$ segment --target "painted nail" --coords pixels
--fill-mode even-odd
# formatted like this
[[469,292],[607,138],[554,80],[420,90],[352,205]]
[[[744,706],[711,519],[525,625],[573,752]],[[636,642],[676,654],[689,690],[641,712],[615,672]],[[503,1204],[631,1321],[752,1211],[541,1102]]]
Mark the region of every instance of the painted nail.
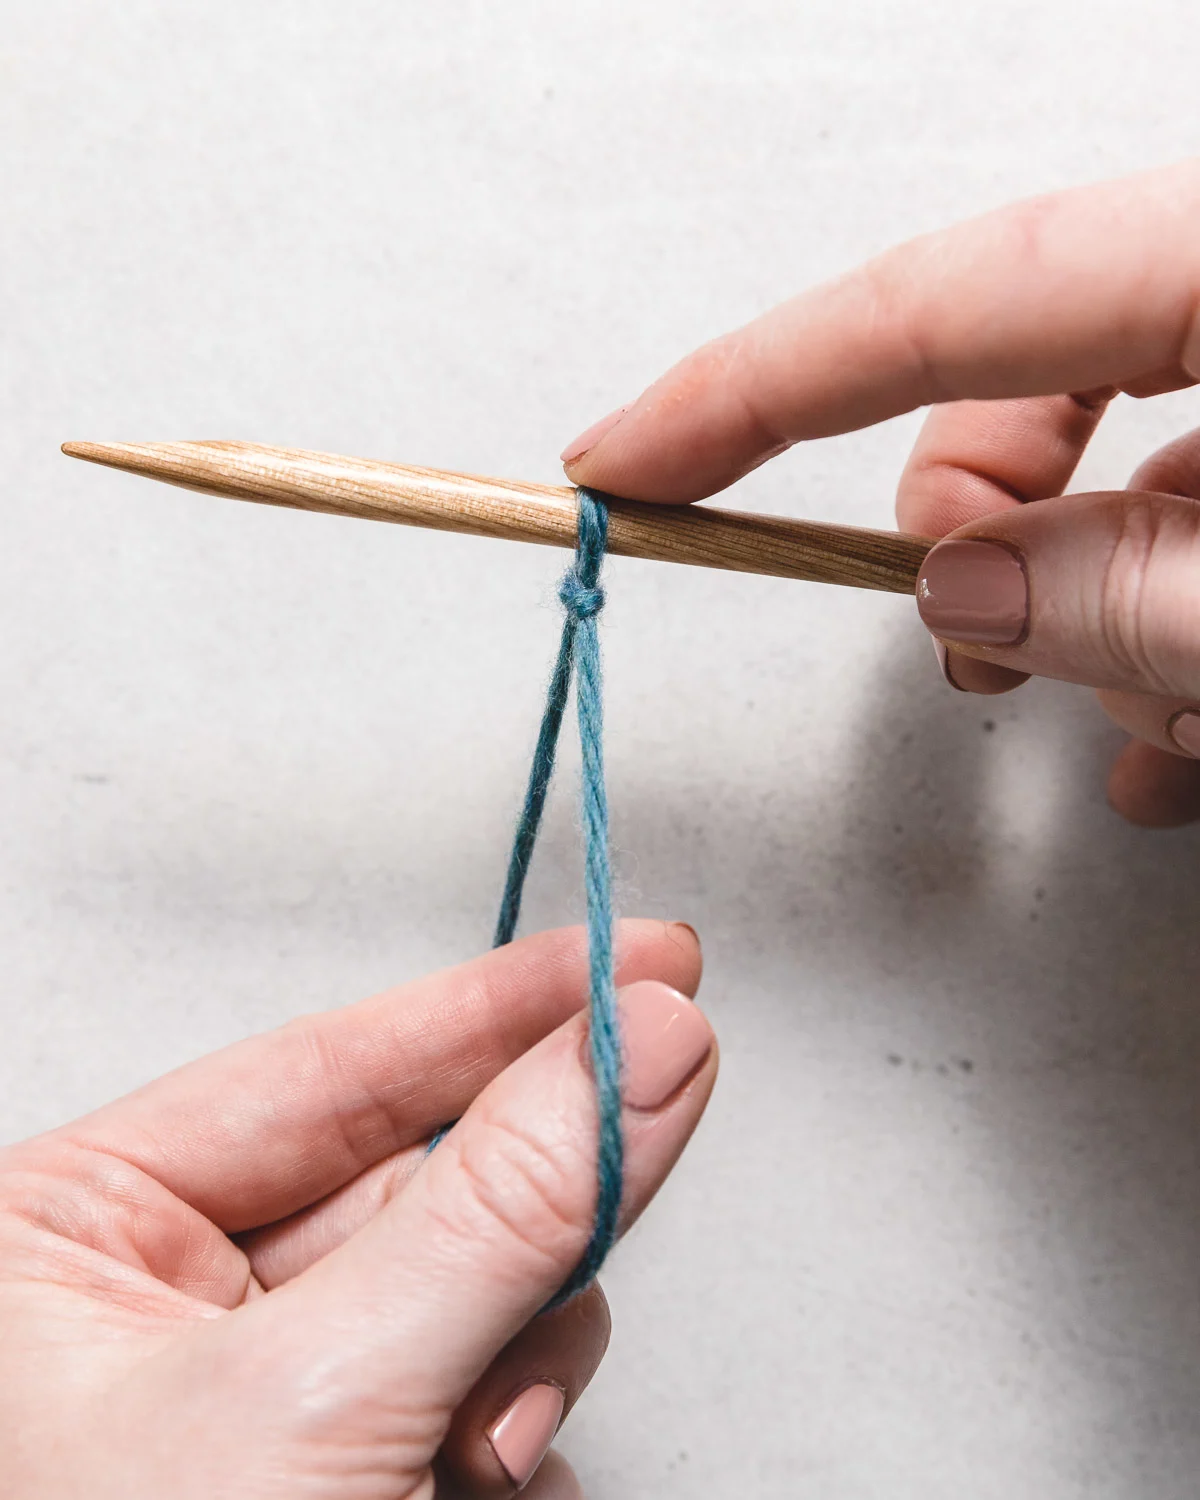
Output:
[[1200,759],[1200,711],[1192,710],[1181,710],[1171,717],[1167,725],[1168,733],[1178,747],[1190,756]]
[[998,543],[970,540],[949,540],[936,545],[925,559],[918,582],[917,599],[921,619],[938,636],[973,644],[1012,645],[1024,640],[1028,627],[1029,597],[1024,565],[1014,553]]
[[564,1405],[563,1392],[555,1386],[542,1383],[531,1386],[521,1393],[487,1430],[487,1436],[498,1460],[518,1490],[524,1488],[533,1476],[550,1446],[558,1429]]
[[560,456],[560,461],[567,465],[577,461],[617,424],[629,408],[627,404],[610,413],[589,427],[564,449]]
[[662,1107],[683,1085],[710,1054],[713,1044],[713,1033],[700,1010],[684,996],[658,981],[640,981],[622,990],[620,1000],[624,1065],[623,1100],[634,1108],[651,1111]]
[[677,920],[670,923],[671,927],[680,929],[688,934],[698,949],[702,949],[701,941],[698,933],[694,927],[689,923]]
[[934,638],[933,643],[941,672],[946,683],[958,692],[966,691],[955,680],[950,667],[950,660],[948,650],[942,642]]

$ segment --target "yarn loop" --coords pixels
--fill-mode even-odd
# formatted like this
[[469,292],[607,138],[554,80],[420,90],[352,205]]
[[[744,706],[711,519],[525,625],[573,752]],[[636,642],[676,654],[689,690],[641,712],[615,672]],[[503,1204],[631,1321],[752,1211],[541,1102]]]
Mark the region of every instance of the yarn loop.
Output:
[[[559,596],[565,608],[565,618],[511,854],[492,947],[507,945],[515,934],[526,876],[538,834],[555,762],[560,729],[574,676],[582,762],[581,823],[584,837],[589,975],[589,1041],[598,1117],[597,1192],[591,1237],[578,1266],[546,1307],[559,1306],[592,1283],[616,1238],[624,1175],[624,1145],[621,1124],[621,1044],[614,975],[607,801],[603,761],[602,675],[596,618],[606,597],[597,583],[607,544],[608,510],[602,498],[581,487],[578,494],[577,546],[574,561],[559,584]],[[452,1126],[446,1126],[436,1134],[427,1150],[432,1151]]]
[[591,1239],[578,1266],[549,1306],[560,1305],[592,1282],[614,1241],[623,1188],[624,1152],[621,1124],[621,1046],[614,976],[607,802],[603,762],[602,675],[596,617],[604,604],[604,590],[597,585],[607,543],[608,511],[603,499],[582,487],[578,493],[577,545],[574,562],[560,582],[559,593],[566,615],[512,850],[493,946],[508,944],[515,933],[524,886],[554,768],[559,732],[574,675],[582,761],[581,823],[584,837],[589,971],[590,1050],[598,1113],[597,1195]]

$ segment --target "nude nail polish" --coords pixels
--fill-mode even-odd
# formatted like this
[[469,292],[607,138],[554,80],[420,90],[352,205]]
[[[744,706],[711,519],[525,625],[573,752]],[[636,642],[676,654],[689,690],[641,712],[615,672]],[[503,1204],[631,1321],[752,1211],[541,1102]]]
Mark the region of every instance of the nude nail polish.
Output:
[[557,1432],[564,1406],[564,1394],[558,1387],[544,1382],[529,1387],[516,1398],[487,1430],[487,1437],[500,1463],[518,1490],[527,1485],[545,1456]]
[[917,601],[922,621],[936,636],[970,644],[1013,645],[1023,640],[1028,630],[1029,592],[1024,567],[1019,557],[1006,547],[990,541],[950,540],[937,544],[926,557],[918,580]]
[[637,1109],[652,1111],[662,1107],[680,1089],[707,1058],[713,1046],[713,1034],[701,1011],[688,999],[659,981],[640,981],[625,988],[619,997],[624,1065],[622,1084],[623,1102]]
[[950,666],[949,653],[944,644],[935,638],[933,642],[935,652],[941,672],[945,681],[950,687],[959,692],[965,691],[955,680]]
[[696,929],[689,923],[677,920],[670,923],[671,928],[677,928],[687,933],[698,949],[702,948],[701,939]]
[[1192,710],[1182,710],[1173,715],[1167,724],[1168,732],[1176,745],[1188,755],[1200,759],[1200,711]]
[[560,461],[568,465],[575,462],[598,443],[620,420],[629,409],[627,404],[610,413],[589,427],[564,449],[560,456]]

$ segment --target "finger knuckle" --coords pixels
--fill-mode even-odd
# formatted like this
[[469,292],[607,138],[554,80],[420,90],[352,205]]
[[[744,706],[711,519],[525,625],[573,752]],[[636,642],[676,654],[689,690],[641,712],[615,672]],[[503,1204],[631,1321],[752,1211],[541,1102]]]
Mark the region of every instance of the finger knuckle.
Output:
[[1200,564],[1200,503],[1151,498],[1120,505],[1114,540],[1101,581],[1098,599],[1097,635],[1106,654],[1126,680],[1140,691],[1169,694],[1200,687]]
[[[303,1018],[280,1029],[291,1047],[286,1067],[280,1069],[273,1086],[278,1099],[271,1102],[282,1112],[288,1108],[289,1097],[299,1091],[309,1100],[318,1101],[326,1133],[325,1148],[331,1154],[338,1153],[351,1171],[364,1171],[404,1144],[394,1100],[389,1099],[372,1077],[374,1059],[367,1050],[378,1041],[373,1036],[366,1045],[348,1045],[344,1033],[322,1024],[322,1018]],[[297,1162],[298,1174],[312,1167],[311,1162]]]
[[451,1228],[476,1240],[480,1234],[517,1252],[521,1258],[568,1269],[585,1247],[594,1203],[593,1169],[578,1148],[564,1139],[556,1139],[520,1121],[495,1114],[471,1120],[456,1142],[454,1132],[446,1141],[456,1149],[459,1185]]
[[865,263],[854,274],[856,290],[865,308],[865,325],[871,329],[873,340],[883,340],[898,349],[920,404],[931,406],[959,398],[939,349],[938,322],[931,314],[920,289],[929,282],[937,283],[945,250],[938,236],[925,236]]

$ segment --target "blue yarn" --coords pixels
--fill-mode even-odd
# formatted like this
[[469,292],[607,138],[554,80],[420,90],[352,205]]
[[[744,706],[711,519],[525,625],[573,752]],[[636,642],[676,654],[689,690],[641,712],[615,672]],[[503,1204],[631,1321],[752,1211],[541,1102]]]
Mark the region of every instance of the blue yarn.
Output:
[[[584,836],[589,972],[590,1048],[598,1111],[597,1197],[591,1237],[579,1264],[546,1308],[562,1304],[592,1283],[615,1240],[623,1189],[624,1151],[621,1123],[621,1045],[614,976],[607,802],[603,762],[603,697],[597,617],[605,602],[598,580],[607,544],[608,512],[603,499],[582,487],[578,492],[577,544],[574,562],[560,582],[559,592],[566,614],[512,850],[492,947],[507,945],[515,935],[525,883],[554,769],[559,735],[574,676],[582,759],[581,819]],[[432,1151],[452,1127],[448,1124],[433,1137],[426,1152]]]
[[605,601],[598,581],[607,543],[608,512],[603,500],[585,489],[580,489],[576,557],[560,584],[559,593],[566,615],[512,850],[493,946],[509,943],[517,926],[524,884],[535,845],[554,768],[559,733],[574,675],[582,759],[581,817],[585,850],[585,876],[590,986],[590,1047],[599,1118],[596,1204],[591,1239],[579,1264],[550,1305],[560,1305],[592,1282],[615,1240],[623,1186],[623,1140],[621,1128],[621,1047],[614,978],[607,802],[603,762],[603,698],[597,617]]

